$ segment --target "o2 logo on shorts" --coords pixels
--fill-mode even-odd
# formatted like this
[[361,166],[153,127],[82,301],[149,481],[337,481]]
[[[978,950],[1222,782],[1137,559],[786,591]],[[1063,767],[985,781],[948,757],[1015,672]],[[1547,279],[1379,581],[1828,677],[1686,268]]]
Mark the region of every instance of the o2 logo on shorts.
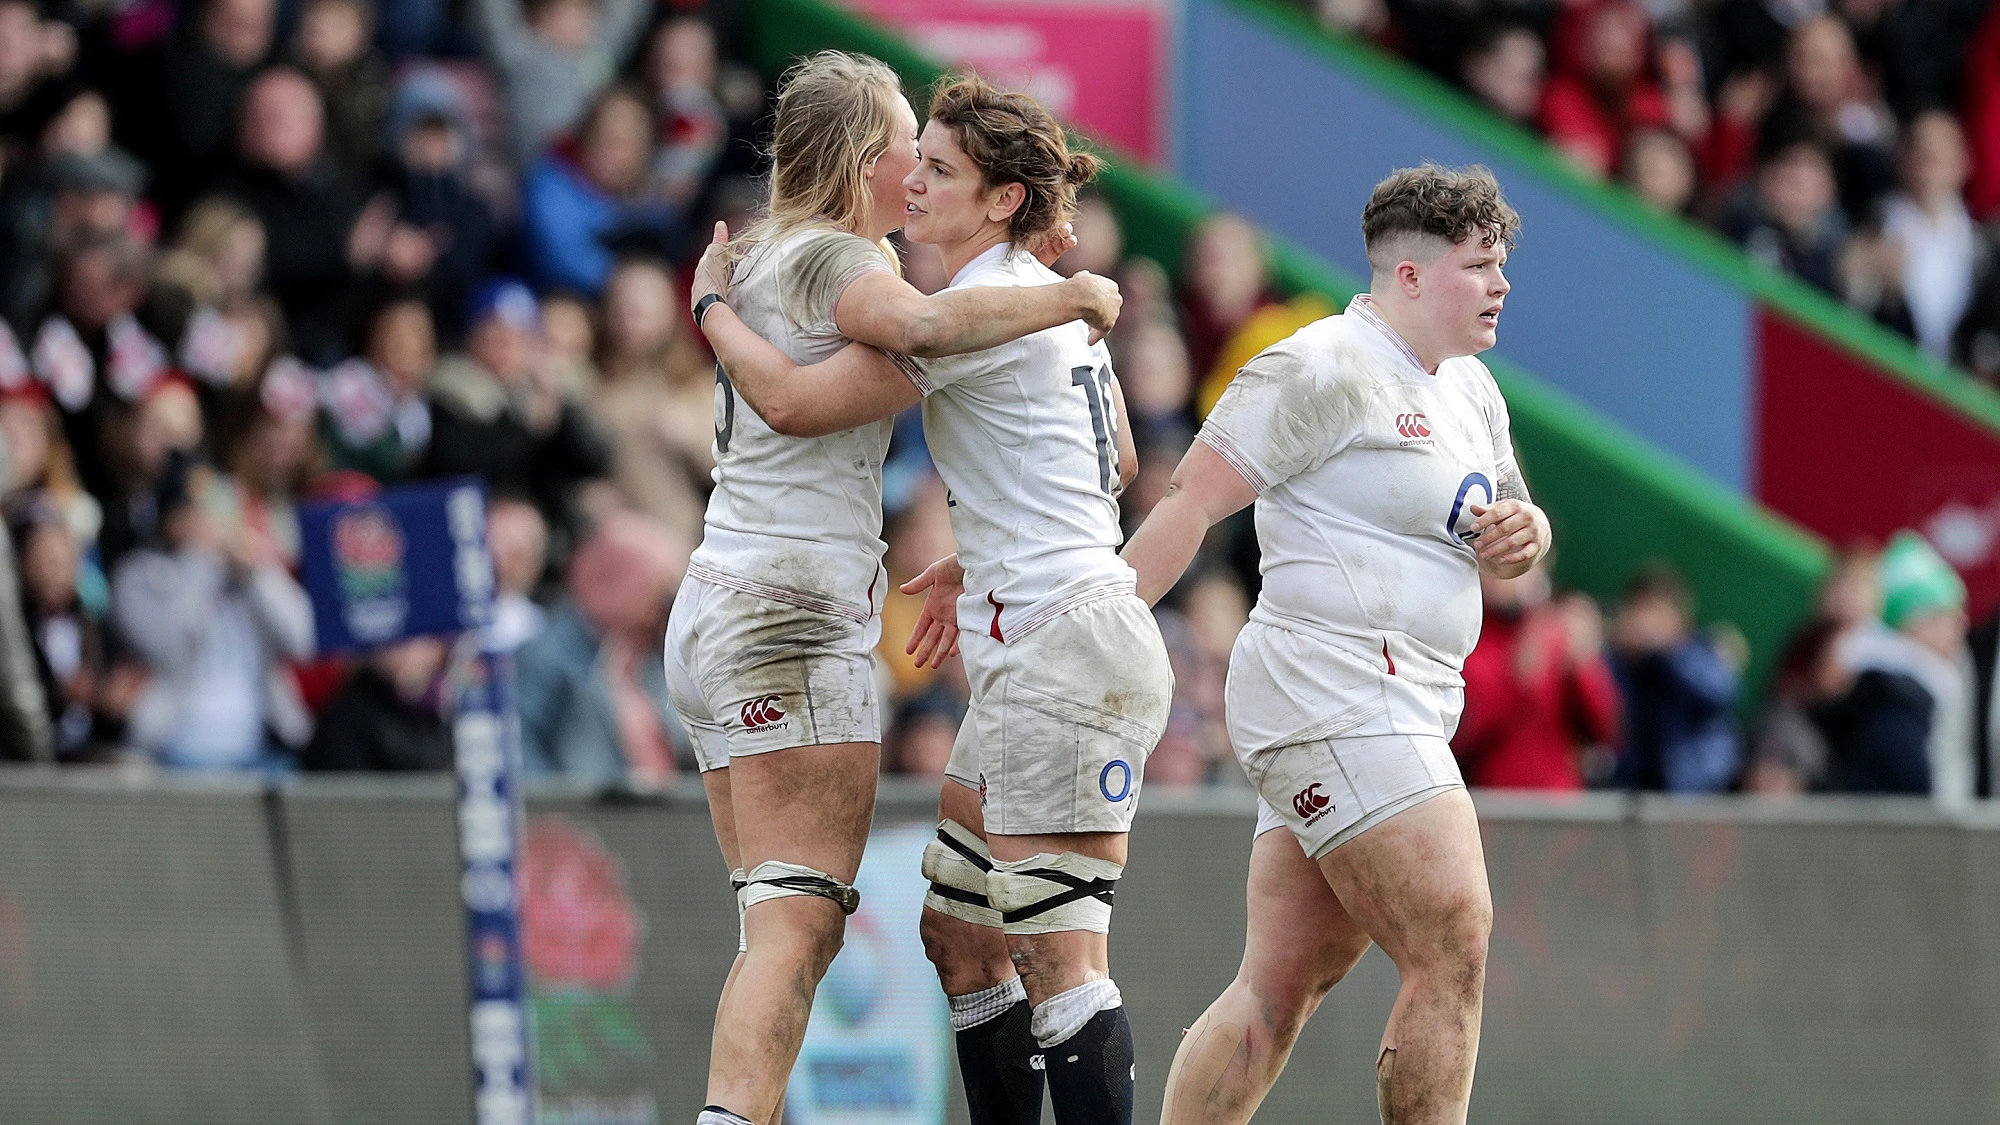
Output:
[[781,696],[770,695],[747,701],[741,708],[741,718],[746,731],[760,731],[776,726],[786,718],[787,714],[780,706]]
[[[1113,803],[1121,802],[1131,795],[1132,790],[1133,774],[1130,765],[1121,758],[1107,763],[1100,772],[1099,783],[1100,791],[1106,800]],[[1116,793],[1112,790],[1114,772],[1118,777]]]
[[1331,798],[1321,793],[1321,783],[1314,782],[1294,795],[1292,802],[1295,811],[1304,821],[1306,825],[1310,825],[1330,811],[1333,803]]
[[1482,473],[1474,472],[1467,475],[1459,486],[1445,525],[1448,537],[1459,544],[1468,544],[1469,540],[1458,533],[1457,526],[1460,515],[1471,492],[1475,489],[1483,490],[1485,495],[1483,503],[1490,506],[1494,501],[1495,494],[1491,481]]

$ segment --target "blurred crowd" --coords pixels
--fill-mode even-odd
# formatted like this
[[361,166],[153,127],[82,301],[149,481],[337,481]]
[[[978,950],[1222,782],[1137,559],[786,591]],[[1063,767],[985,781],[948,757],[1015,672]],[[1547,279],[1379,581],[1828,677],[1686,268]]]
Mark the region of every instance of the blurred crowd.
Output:
[[2000,9],[1983,0],[1303,0],[1324,24],[1373,40],[1459,86],[1500,116],[1537,132],[1586,175],[1626,184],[1646,205],[1709,225],[1759,261],[1803,280],[1912,339],[1927,353],[2000,385]]
[[[736,5],[667,0],[207,0],[57,8],[0,0],[0,636],[0,745],[7,757],[196,770],[441,770],[452,764],[448,643],[426,638],[339,658],[319,654],[300,567],[299,507],[429,478],[483,477],[499,602],[486,642],[513,654],[527,770],[592,786],[655,789],[694,768],[690,745],[668,706],[661,657],[665,618],[700,530],[712,463],[713,361],[687,313],[686,276],[717,218],[737,229],[754,210],[770,79],[732,60]],[[1685,587],[1667,570],[1644,571],[1609,614],[1537,573],[1488,587],[1485,637],[1466,668],[1467,707],[1456,745],[1473,784],[1515,788],[1989,793],[1993,657],[1993,626],[1967,636],[1963,586],[1921,541],[1909,536],[1845,561],[1815,622],[1791,645],[1759,721],[1740,723],[1745,646],[1726,627],[1701,630]],[[1177,281],[1152,260],[1127,254],[1118,215],[1098,196],[1083,199],[1064,273],[1087,269],[1119,280],[1125,309],[1110,342],[1141,464],[1123,500],[1128,531],[1156,504],[1208,408],[1251,355],[1334,309],[1316,296],[1279,293],[1255,228],[1224,213],[1193,230]],[[1243,784],[1223,731],[1227,655],[1259,587],[1249,511],[1220,524],[1157,612],[1178,679],[1172,720],[1146,772],[1153,784]],[[967,700],[961,668],[919,669],[903,650],[919,602],[891,593],[884,610],[885,771],[940,776]],[[890,590],[953,548],[946,504],[915,412],[899,420],[884,480]],[[935,248],[901,245],[906,277],[927,292],[946,283]]]

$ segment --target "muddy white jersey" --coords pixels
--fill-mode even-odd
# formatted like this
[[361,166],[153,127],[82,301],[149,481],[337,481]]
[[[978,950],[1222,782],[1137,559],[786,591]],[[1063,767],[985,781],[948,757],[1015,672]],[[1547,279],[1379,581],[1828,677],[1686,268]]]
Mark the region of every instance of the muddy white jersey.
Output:
[[[1007,641],[1086,601],[1133,589],[1134,571],[1116,555],[1122,538],[1115,492],[1118,486],[1117,419],[1112,396],[1113,374],[1107,348],[1089,342],[1088,326],[1079,321],[1044,330],[987,350],[944,358],[899,361],[924,395],[924,437],[949,494],[951,524],[966,577],[958,614],[961,628]],[[1035,286],[1063,280],[1029,255],[1002,243],[969,262],[952,280],[950,288]]]
[[[714,488],[706,510],[704,539],[690,561],[690,573],[727,587],[805,608],[866,620],[881,595],[882,468],[893,423],[886,419],[821,437],[801,438],[778,434],[739,396],[718,364],[714,411]],[[834,311],[847,285],[865,273],[893,268],[882,247],[846,233],[815,228],[755,248],[734,269],[728,303],[745,325],[804,367],[826,359],[848,343],[835,324]]]
[[1473,518],[1468,508],[1510,495],[1527,500],[1512,450],[1506,406],[1484,364],[1472,356],[1446,360],[1432,376],[1363,295],[1342,314],[1317,321],[1256,356],[1240,370],[1207,419],[1198,438],[1231,464],[1259,494],[1254,508],[1264,583],[1250,620],[1313,635],[1393,675],[1441,687],[1459,688],[1462,664],[1478,638],[1481,619],[1480,579],[1472,546],[1463,537]]

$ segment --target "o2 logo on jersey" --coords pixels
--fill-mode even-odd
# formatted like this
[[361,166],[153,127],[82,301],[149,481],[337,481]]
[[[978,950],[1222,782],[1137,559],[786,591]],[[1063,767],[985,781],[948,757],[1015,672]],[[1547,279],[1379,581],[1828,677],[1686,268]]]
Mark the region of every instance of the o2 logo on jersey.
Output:
[[[1115,759],[1105,765],[1100,772],[1099,783],[1101,793],[1108,802],[1117,803],[1126,799],[1132,792],[1133,773],[1129,764],[1121,759]],[[1113,792],[1114,777],[1117,791]]]
[[715,417],[714,434],[718,453],[728,453],[733,435],[735,403],[734,388],[721,363],[717,362],[715,369],[716,385],[714,409]]
[[1475,489],[1484,491],[1484,501],[1475,501],[1490,506],[1494,501],[1495,494],[1491,481],[1482,473],[1474,472],[1467,475],[1459,486],[1448,516],[1445,526],[1449,538],[1463,545],[1469,545],[1468,540],[1457,531],[1458,522],[1469,496]]

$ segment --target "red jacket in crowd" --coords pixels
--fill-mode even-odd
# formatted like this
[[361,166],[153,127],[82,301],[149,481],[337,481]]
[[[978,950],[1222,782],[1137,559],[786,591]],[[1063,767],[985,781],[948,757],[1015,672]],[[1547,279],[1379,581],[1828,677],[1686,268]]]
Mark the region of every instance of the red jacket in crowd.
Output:
[[1617,685],[1601,651],[1576,657],[1559,605],[1543,605],[1518,616],[1487,612],[1479,642],[1464,664],[1465,710],[1452,744],[1469,785],[1484,787],[1575,791],[1584,787],[1579,755],[1585,746],[1613,744],[1620,730],[1621,706]]

